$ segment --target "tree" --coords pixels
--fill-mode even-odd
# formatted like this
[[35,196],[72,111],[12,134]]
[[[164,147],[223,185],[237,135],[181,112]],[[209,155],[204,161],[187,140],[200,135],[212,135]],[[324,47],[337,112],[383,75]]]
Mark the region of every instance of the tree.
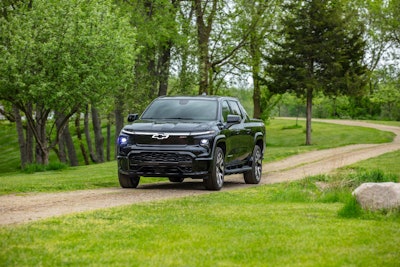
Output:
[[399,47],[400,45],[400,23],[399,19],[400,15],[400,0],[390,0],[389,3],[388,7],[389,15],[388,21],[390,34],[391,34],[391,38]]
[[[125,86],[122,81],[133,80],[132,65],[136,54],[135,35],[126,18],[116,15],[117,11],[110,1],[93,2],[75,0],[71,1],[54,1],[37,0],[27,3],[22,2],[18,5],[13,5],[7,8],[7,15],[1,18],[0,27],[0,98],[13,103],[25,116],[36,142],[36,162],[40,164],[47,164],[49,151],[57,145],[61,135],[70,118],[75,112],[88,103],[97,102],[112,94],[114,90]],[[62,119],[57,121],[57,128],[54,120],[49,120],[54,111],[62,115]]]
[[361,61],[363,57],[365,43],[362,38],[363,32],[361,25],[355,26],[355,22],[351,20],[349,14],[354,15],[353,13],[345,13],[339,1],[304,0],[287,5],[281,33],[284,38],[282,42],[278,41],[272,55],[268,57],[269,65],[266,72],[270,79],[265,82],[269,85],[270,90],[277,93],[292,91],[306,99],[306,146],[311,144],[312,99],[316,91],[321,91],[326,95],[337,95],[342,94],[357,95],[361,94],[366,82],[366,76],[367,70]]
[[199,94],[205,93],[208,94],[217,94],[220,85],[225,84],[228,77],[234,75],[233,71],[239,63],[235,61],[236,54],[239,54],[248,41],[252,32],[259,26],[258,19],[252,20],[245,27],[239,17],[244,13],[242,3],[236,3],[232,1],[216,0],[209,1],[193,0],[193,7],[196,17],[198,62],[199,84]]
[[175,18],[178,11],[178,0],[150,0],[124,1],[118,0],[117,2],[128,16],[130,16],[132,26],[137,29],[137,40],[140,51],[135,63],[135,73],[136,79],[135,86],[136,96],[139,92],[146,103],[150,100],[157,96],[166,95],[168,90],[168,82],[171,58],[171,51],[175,44],[178,37],[177,29],[178,25]]
[[[278,22],[278,14],[280,14],[279,6],[282,1],[280,0],[275,0],[263,1],[255,0],[249,1],[237,0],[238,10],[242,11],[238,13],[238,31],[243,33],[240,37],[246,37],[244,53],[239,53],[239,57],[243,57],[237,61],[242,63],[245,63],[244,68],[239,64],[235,64],[241,67],[240,74],[242,77],[250,68],[250,71],[253,83],[253,104],[254,106],[253,117],[258,118],[265,117],[265,113],[268,113],[269,108],[274,105],[271,100],[273,96],[269,91],[267,87],[262,85],[259,78],[262,74],[263,59],[262,57],[263,53],[267,53],[274,37],[275,37],[273,28]],[[248,39],[246,32],[249,32]]]
[[199,59],[199,94],[208,93],[209,81],[209,72],[211,66],[209,56],[209,48],[210,38],[212,27],[215,17],[217,9],[218,0],[212,0],[209,8],[208,5],[208,0],[203,6],[201,0],[194,0],[193,3],[196,16],[197,36]]
[[400,120],[400,74],[395,66],[388,65],[386,67],[374,72],[375,80],[380,81],[376,83],[370,98],[373,103],[377,103],[381,108],[381,116],[386,119],[396,120]]

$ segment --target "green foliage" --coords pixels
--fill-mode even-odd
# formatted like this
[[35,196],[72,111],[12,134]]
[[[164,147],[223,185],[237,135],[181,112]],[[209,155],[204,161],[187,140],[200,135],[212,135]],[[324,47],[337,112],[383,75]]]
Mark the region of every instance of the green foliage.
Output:
[[58,162],[51,162],[47,165],[35,164],[28,164],[28,165],[24,167],[22,171],[25,173],[30,174],[37,172],[52,171],[67,169],[69,167],[66,164]]
[[[15,103],[41,103],[44,107],[65,112],[66,107],[73,107],[85,100],[92,99],[99,99],[110,93],[110,89],[115,89],[124,84],[136,52],[134,31],[129,26],[127,20],[113,13],[111,1],[93,2],[71,1],[45,1],[39,0],[34,2],[32,6],[24,5],[8,14],[7,18],[1,18],[2,32],[0,48],[3,53],[0,59],[0,88],[2,98]],[[118,74],[119,79],[114,78]]]
[[[45,165],[48,161],[49,151],[57,145],[59,133],[54,134],[45,130],[62,129],[71,117],[81,108],[90,103],[104,103],[115,95],[118,90],[124,89],[133,82],[133,76],[132,69],[137,52],[135,41],[135,31],[130,25],[128,19],[120,14],[111,0],[100,1],[53,1],[35,0],[10,6],[0,19],[0,98],[10,102],[23,112],[40,151],[40,162]],[[64,120],[56,127],[55,120],[51,121],[53,125],[46,127],[48,120],[52,112],[63,115]]]
[[266,74],[272,78],[269,84],[270,90],[277,92],[293,91],[300,95],[306,96],[306,90],[322,90],[328,95],[337,95],[341,93],[353,95],[357,95],[365,84],[366,67],[360,64],[364,51],[364,42],[362,38],[362,27],[353,27],[349,19],[350,10],[345,11],[340,2],[320,1],[302,1],[287,5],[287,15],[284,20],[282,33],[284,40],[278,42],[278,45],[269,59],[270,65]]
[[385,174],[383,170],[379,169],[375,169],[371,170],[359,173],[352,179],[351,179],[355,184],[360,185],[361,183],[372,182],[378,183],[387,182],[398,182],[399,178],[398,175],[394,175],[394,174],[389,175]]
[[344,218],[357,218],[361,216],[363,212],[361,207],[357,201],[355,197],[351,197],[348,202],[338,211],[338,215]]
[[0,157],[0,173],[10,172],[14,172],[20,169],[20,162],[18,146],[18,138],[17,140],[15,125],[11,123],[4,121],[0,121],[0,152],[1,150]]

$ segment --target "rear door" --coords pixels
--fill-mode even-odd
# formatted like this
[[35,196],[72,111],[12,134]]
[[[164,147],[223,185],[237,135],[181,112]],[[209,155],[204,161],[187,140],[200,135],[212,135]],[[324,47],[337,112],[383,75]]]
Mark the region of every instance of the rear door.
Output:
[[252,151],[253,142],[253,138],[249,129],[245,129],[245,125],[247,118],[246,114],[242,114],[238,101],[232,100],[228,100],[227,103],[229,107],[230,113],[228,114],[238,115],[241,119],[240,123],[232,125],[229,129],[230,134],[227,138],[227,164],[232,165],[240,164],[245,161],[249,155]]

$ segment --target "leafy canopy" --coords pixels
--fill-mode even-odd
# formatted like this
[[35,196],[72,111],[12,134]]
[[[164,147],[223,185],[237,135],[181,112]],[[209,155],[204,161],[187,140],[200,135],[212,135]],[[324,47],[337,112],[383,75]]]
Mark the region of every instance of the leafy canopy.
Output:
[[284,13],[285,17],[281,32],[282,40],[278,40],[275,44],[275,48],[272,54],[268,59],[269,63],[267,74],[270,78],[268,83],[272,92],[280,93],[293,90],[299,95],[304,95],[308,89],[323,90],[327,95],[346,94],[359,94],[365,83],[366,67],[361,64],[363,56],[365,43],[362,38],[363,27],[355,27],[351,20],[350,13],[344,11],[340,1],[327,1],[305,0],[287,5]]
[[132,66],[136,54],[135,41],[135,33],[128,20],[118,15],[111,1],[83,1],[79,0],[59,1],[36,0],[30,5],[21,4],[17,9],[10,9],[6,16],[0,18],[0,78],[0,97],[18,105],[23,110],[28,103],[35,103],[47,109],[62,111],[87,103],[95,99],[99,100],[117,88],[124,87],[127,79],[132,80]]

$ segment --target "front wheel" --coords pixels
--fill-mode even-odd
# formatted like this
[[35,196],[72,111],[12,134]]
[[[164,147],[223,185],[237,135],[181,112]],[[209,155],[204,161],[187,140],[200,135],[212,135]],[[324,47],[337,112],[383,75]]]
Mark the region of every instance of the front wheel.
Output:
[[257,184],[260,182],[262,174],[262,155],[261,148],[257,145],[254,146],[251,165],[251,170],[247,172],[244,173],[244,179],[246,184]]
[[138,185],[140,180],[140,176],[134,175],[129,175],[123,174],[119,172],[118,171],[118,175],[120,186],[123,188],[136,188]]
[[206,179],[203,180],[203,183],[207,190],[219,190],[222,188],[224,181],[225,168],[224,155],[222,148],[218,147],[216,147],[214,154],[211,171],[210,176]]

